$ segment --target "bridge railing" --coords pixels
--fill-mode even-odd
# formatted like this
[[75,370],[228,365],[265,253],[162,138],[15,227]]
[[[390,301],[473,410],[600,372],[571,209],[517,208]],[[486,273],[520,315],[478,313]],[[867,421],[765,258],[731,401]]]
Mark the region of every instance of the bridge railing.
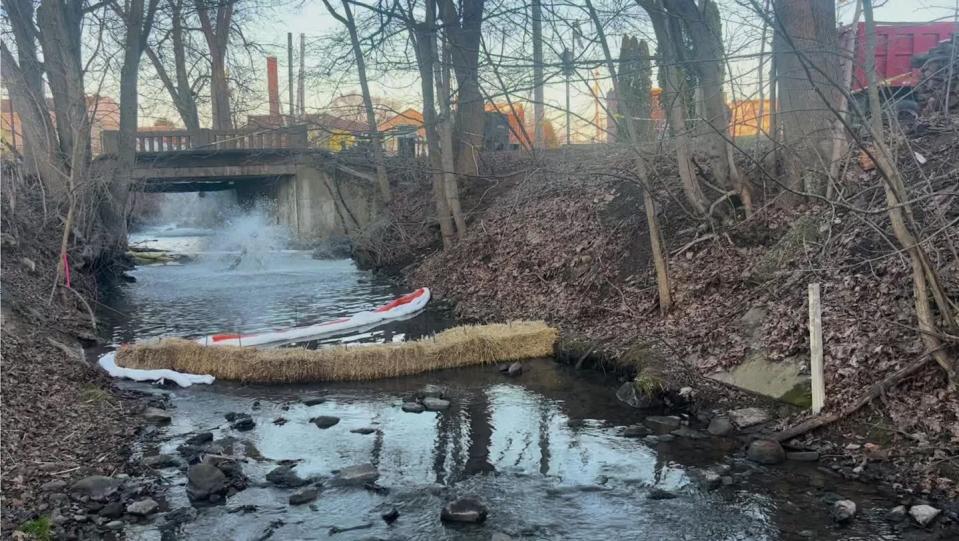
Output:
[[[194,131],[183,130],[150,131],[138,132],[136,138],[136,152],[170,152],[194,150],[253,149],[292,149],[305,148],[307,144],[307,129],[305,125],[275,128],[223,130],[202,129]],[[118,130],[104,130],[102,134],[102,146],[104,153],[118,153]]]

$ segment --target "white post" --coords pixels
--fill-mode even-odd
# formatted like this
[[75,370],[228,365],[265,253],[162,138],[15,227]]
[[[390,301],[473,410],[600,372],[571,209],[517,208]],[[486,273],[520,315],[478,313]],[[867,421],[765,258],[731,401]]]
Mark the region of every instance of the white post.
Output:
[[812,283],[808,285],[809,308],[809,324],[810,348],[812,407],[812,413],[818,415],[824,407],[825,399],[822,332],[821,319],[820,283]]

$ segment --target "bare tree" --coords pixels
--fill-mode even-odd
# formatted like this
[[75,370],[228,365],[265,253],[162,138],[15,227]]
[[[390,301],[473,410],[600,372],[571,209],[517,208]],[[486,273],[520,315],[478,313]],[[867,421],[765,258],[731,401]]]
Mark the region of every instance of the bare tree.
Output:
[[752,211],[751,190],[743,180],[733,158],[732,146],[727,139],[729,120],[724,91],[725,53],[722,39],[720,15],[716,2],[712,0],[699,0],[698,4],[693,0],[665,0],[664,4],[669,14],[681,19],[683,25],[682,34],[671,38],[691,42],[693,58],[688,67],[696,72],[702,97],[704,118],[707,128],[703,136],[707,146],[712,172],[717,183],[737,192],[740,196],[747,213]]
[[124,40],[124,54],[120,78],[120,113],[118,143],[118,156],[122,170],[128,171],[133,167],[136,150],[136,136],[138,120],[138,80],[140,72],[140,62],[151,31],[159,0],[131,0],[123,7],[117,2],[113,2],[113,9],[123,21],[126,30]]
[[3,6],[13,32],[17,54],[16,59],[3,41],[0,45],[2,56],[2,77],[9,91],[11,101],[21,120],[21,134],[24,139],[23,158],[28,170],[40,178],[47,192],[53,195],[62,194],[62,162],[57,152],[59,145],[43,90],[43,67],[38,57],[37,42],[37,30],[34,24],[34,2],[30,0],[3,0]]
[[[61,155],[66,158],[70,167],[85,167],[90,158],[90,143],[89,122],[84,84],[84,69],[81,57],[82,45],[82,26],[84,13],[82,1],[65,3],[57,0],[42,0],[36,13],[39,40],[43,54],[43,64],[52,96]],[[82,172],[76,178],[83,178]]]
[[647,12],[651,20],[657,40],[660,76],[665,82],[662,96],[668,114],[670,130],[673,135],[681,184],[686,198],[697,214],[705,215],[709,205],[694,172],[686,122],[687,105],[685,99],[687,91],[684,79],[681,75],[677,45],[679,38],[675,36],[682,33],[678,21],[669,17],[659,0],[642,0],[640,4]]
[[451,217],[446,191],[443,159],[440,148],[440,137],[436,112],[434,93],[434,64],[437,58],[436,47],[436,8],[434,0],[425,0],[425,21],[416,21],[412,8],[406,15],[406,23],[414,49],[420,77],[423,106],[424,128],[426,130],[428,151],[431,167],[433,195],[444,248],[449,248],[454,244],[455,232]]
[[[775,0],[774,7],[777,34],[782,34],[774,42],[774,49],[780,105],[778,116],[782,126],[786,151],[784,158],[787,186],[794,192],[805,192],[820,195],[825,193],[826,184],[822,171],[827,171],[832,158],[833,116],[830,111],[838,107],[840,92],[834,82],[839,81],[838,44],[835,0]],[[787,201],[796,201],[795,196],[787,196]]]
[[[672,307],[672,299],[667,260],[649,181],[647,166],[642,155],[633,113],[628,100],[623,100],[622,107],[627,136],[635,151],[635,170],[643,190],[644,207],[656,277],[660,311],[664,316]],[[596,38],[602,47],[605,62],[616,96],[626,95],[620,87],[619,79],[614,61],[598,14],[591,1],[586,0],[586,6],[597,34]]]
[[479,87],[479,55],[485,0],[463,0],[459,10],[452,0],[438,0],[439,17],[442,21],[445,35],[451,50],[451,60],[457,83],[457,110],[454,134],[458,147],[456,154],[456,169],[459,176],[476,176],[478,169],[478,155],[483,146],[484,114],[484,99]]
[[534,96],[533,100],[534,110],[534,147],[538,149],[544,148],[544,124],[545,118],[543,58],[542,13],[542,7],[541,0],[531,0],[532,22],[534,84]]
[[236,0],[195,0],[196,11],[200,22],[201,31],[206,41],[209,50],[211,66],[211,95],[213,128],[219,130],[228,130],[233,128],[233,119],[231,110],[230,91],[226,68],[227,50],[230,38],[232,21]]
[[382,140],[377,126],[377,122],[367,78],[365,61],[353,14],[350,8],[348,0],[342,0],[344,14],[340,15],[327,0],[323,0],[324,5],[332,16],[345,26],[349,34],[356,65],[365,110],[368,129],[371,139],[374,164],[376,169],[376,176],[380,194],[385,202],[389,202],[391,198],[390,186],[385,167]]
[[[192,132],[200,129],[199,111],[197,101],[198,87],[201,83],[202,77],[190,77],[190,69],[187,64],[188,60],[187,42],[188,38],[184,25],[185,18],[183,0],[167,0],[166,5],[169,10],[170,27],[168,34],[169,42],[158,40],[155,46],[148,46],[145,51],[186,128]],[[168,66],[163,60],[163,52],[167,46],[172,51],[173,61],[173,76],[171,77]]]
[[[453,125],[453,111],[451,101],[450,49],[448,40],[444,35],[441,39],[441,48],[442,58],[434,58],[434,75],[439,102],[440,113],[437,119],[440,138],[441,163],[444,182],[444,189],[449,209],[452,216],[457,238],[462,239],[466,232],[465,218],[462,211],[459,193],[458,179],[455,169]],[[435,46],[432,51],[436,53]]]

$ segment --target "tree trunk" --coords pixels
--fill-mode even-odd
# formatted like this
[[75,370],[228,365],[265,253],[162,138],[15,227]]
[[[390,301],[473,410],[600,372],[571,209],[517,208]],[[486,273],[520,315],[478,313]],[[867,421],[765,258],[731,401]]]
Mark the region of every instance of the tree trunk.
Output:
[[[31,63],[17,62],[5,44],[0,42],[0,52],[2,52],[2,77],[6,84],[14,110],[19,115],[20,133],[16,134],[23,138],[23,160],[28,173],[37,175],[41,181],[48,196],[58,200],[63,197],[64,189],[63,175],[64,163],[58,151],[59,145],[49,111],[43,98],[42,89],[37,93],[30,83],[31,77],[22,66],[30,66]],[[18,53],[22,54],[22,45],[18,43]],[[11,119],[11,131],[15,127]]]
[[120,112],[118,142],[118,167],[114,178],[110,185],[111,201],[101,203],[105,205],[112,205],[112,211],[106,214],[110,220],[104,224],[105,228],[112,233],[111,238],[118,242],[120,246],[111,246],[110,249],[125,249],[127,235],[126,224],[126,210],[129,191],[130,174],[135,165],[138,118],[138,80],[140,63],[153,22],[158,0],[132,0],[125,4],[127,10],[122,12],[117,4],[115,8],[125,24],[124,55],[120,78]]
[[[793,191],[824,195],[826,186],[825,177],[829,170],[834,136],[832,110],[838,108],[840,92],[835,86],[840,79],[837,54],[838,42],[835,13],[835,0],[776,0],[774,6],[777,32],[781,38],[774,40],[779,85],[780,113],[784,138],[786,186]],[[797,203],[796,196],[786,196],[786,203]]]
[[534,148],[539,149],[544,148],[544,129],[545,115],[544,92],[544,74],[542,42],[542,7],[541,0],[531,0],[532,23],[534,87]]
[[170,76],[157,53],[150,48],[145,49],[147,54],[151,61],[158,75],[171,97],[173,103],[187,130],[194,132],[201,128],[196,97],[191,84],[186,65],[186,51],[184,39],[182,7],[182,0],[169,0],[171,15],[170,37],[174,59],[174,71],[175,81]]
[[370,91],[367,78],[365,61],[360,43],[354,18],[347,0],[342,0],[344,15],[339,15],[327,0],[322,1],[332,16],[340,21],[346,27],[350,37],[352,49],[354,54],[368,128],[371,138],[371,143],[378,187],[381,197],[385,203],[389,203],[391,199],[391,192],[385,166],[382,142],[378,129]]
[[445,191],[445,182],[440,147],[440,137],[437,130],[433,75],[434,70],[433,63],[436,57],[435,48],[436,37],[434,15],[435,7],[432,1],[426,0],[426,21],[422,23],[409,22],[409,30],[412,38],[420,76],[423,101],[424,128],[426,132],[428,151],[431,167],[431,172],[434,201],[444,249],[448,249],[453,246],[455,234]]
[[83,2],[64,3],[57,0],[43,0],[37,10],[38,37],[42,48],[45,71],[53,99],[56,127],[59,138],[59,149],[62,161],[70,167],[79,165],[72,160],[76,157],[85,164],[90,158],[90,128],[83,77],[83,66],[81,58],[82,10]]
[[476,175],[478,171],[479,155],[483,147],[485,118],[483,95],[479,90],[478,63],[481,35],[481,28],[485,0],[463,0],[461,14],[457,10],[452,0],[438,0],[439,14],[451,48],[452,65],[457,79],[458,95],[456,123],[454,133],[458,146],[456,157],[456,171],[461,178]]
[[[207,43],[211,60],[211,100],[213,123],[213,128],[217,130],[232,130],[233,126],[228,79],[226,73],[226,54],[228,45],[235,0],[225,0],[216,3],[212,6],[208,4],[206,0],[196,0],[196,7],[201,26],[201,30]],[[215,22],[210,18],[210,7],[216,7]]]
[[[847,93],[851,88],[853,69],[853,58],[856,45],[857,34],[856,27],[862,11],[862,0],[857,0],[852,21],[842,38],[841,43],[842,56],[840,62],[840,71],[842,75],[841,86]],[[831,181],[827,188],[827,198],[831,198],[831,190],[838,181],[841,157],[848,149],[843,119],[835,119],[835,124],[829,177]],[[848,99],[845,92],[841,95],[838,109],[843,118],[848,118]]]
[[678,37],[685,38],[692,42],[694,57],[691,66],[698,75],[702,102],[703,118],[707,125],[702,137],[705,142],[714,176],[717,183],[739,193],[747,214],[751,212],[751,191],[736,167],[732,146],[728,141],[729,127],[729,116],[723,90],[725,66],[725,51],[723,45],[718,7],[713,0],[701,0],[698,7],[693,0],[666,0],[667,11],[684,20],[687,36],[673,36],[674,40]]
[[[20,120],[20,136],[23,140],[23,161],[29,173],[38,175],[48,194],[57,197],[62,196],[63,184],[60,172],[62,167],[56,154],[59,145],[43,91],[43,67],[38,58],[35,27],[33,22],[34,8],[32,0],[3,0],[3,6],[16,43],[17,56],[16,61],[4,42],[0,44],[2,51],[2,78],[6,83],[12,105]],[[12,133],[15,126],[11,117],[10,127]]]
[[[641,153],[641,146],[637,138],[637,130],[628,100],[622,104],[626,128],[626,134],[635,152],[635,162],[636,172],[643,190],[644,207],[656,277],[657,288],[659,297],[660,312],[662,316],[670,311],[673,303],[671,293],[666,252],[662,244],[662,236],[660,230],[650,187],[648,173],[645,161]],[[616,95],[622,96],[614,61],[601,23],[595,9],[590,0],[586,0],[586,5],[601,44],[607,69]]]
[[452,215],[457,238],[461,239],[465,236],[466,230],[465,220],[461,207],[457,176],[455,170],[453,136],[453,130],[452,109],[450,101],[451,89],[450,90],[451,80],[449,68],[450,53],[447,39],[442,40],[442,61],[435,61],[437,94],[439,94],[440,110],[439,127],[442,173],[444,177],[444,186],[449,209]]
[[[915,306],[921,339],[927,350],[946,373],[950,386],[959,391],[959,361],[948,354],[939,338],[942,334],[937,325],[929,299],[930,293],[940,311],[940,316],[951,330],[957,326],[955,308],[943,289],[937,272],[910,225],[911,220],[907,205],[909,198],[900,172],[882,138],[881,110],[877,106],[879,102],[879,91],[874,62],[867,61],[868,93],[873,116],[870,126],[876,149],[873,155],[877,168],[882,178],[888,211],[894,234],[900,246],[909,254],[912,270]],[[871,0],[863,0],[866,29],[865,57],[874,59],[876,40]]]
[[669,124],[676,148],[677,161],[682,188],[687,200],[698,215],[705,215],[709,205],[695,175],[691,159],[686,122],[685,85],[679,76],[677,65],[678,57],[672,29],[665,12],[658,3],[647,1],[641,4],[647,10],[653,25],[656,36],[660,59],[660,69],[663,73],[666,87],[661,95],[661,100],[669,115]]

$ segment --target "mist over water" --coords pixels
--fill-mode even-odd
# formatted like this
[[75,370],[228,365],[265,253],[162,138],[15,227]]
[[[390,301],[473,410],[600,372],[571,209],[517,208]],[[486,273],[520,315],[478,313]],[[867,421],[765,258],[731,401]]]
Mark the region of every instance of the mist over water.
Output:
[[251,208],[241,208],[232,190],[223,192],[162,194],[158,209],[130,239],[132,245],[150,248],[195,254],[198,263],[209,264],[219,263],[233,270],[253,270],[265,268],[271,254],[288,248],[292,239],[289,228],[276,223],[275,203],[260,200]]

